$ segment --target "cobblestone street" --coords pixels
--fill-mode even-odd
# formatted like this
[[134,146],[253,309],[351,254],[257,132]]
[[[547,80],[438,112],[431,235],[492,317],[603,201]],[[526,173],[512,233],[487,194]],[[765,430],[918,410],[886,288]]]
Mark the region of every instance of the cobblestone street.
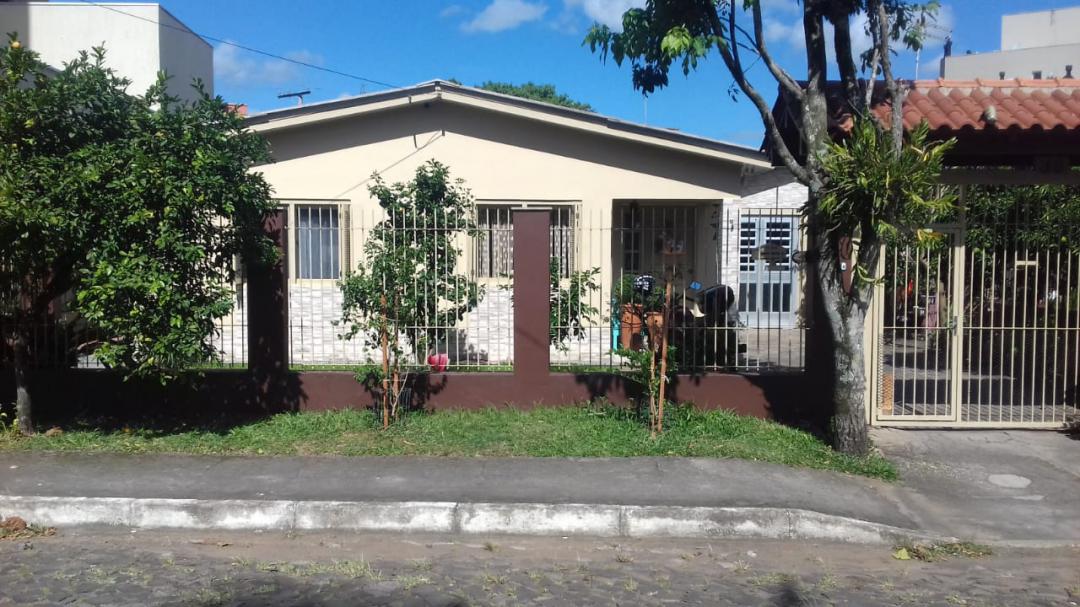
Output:
[[458,538],[401,535],[307,534],[303,535],[124,531],[118,530],[62,531],[56,537],[0,542],[0,605],[181,605],[364,606],[371,605],[436,606],[467,605],[707,605],[711,606],[868,605],[1077,605],[1080,600],[1080,553],[1075,549],[1024,550],[1000,549],[992,557],[928,562],[895,560],[887,547],[775,542],[631,541],[543,538]]

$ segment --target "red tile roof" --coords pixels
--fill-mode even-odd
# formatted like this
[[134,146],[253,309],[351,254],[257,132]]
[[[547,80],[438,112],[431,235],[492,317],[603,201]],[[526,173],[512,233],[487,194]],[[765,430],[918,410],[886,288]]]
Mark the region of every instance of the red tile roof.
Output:
[[[1054,79],[966,80],[924,80],[904,83],[908,88],[902,115],[906,129],[911,129],[925,120],[929,125],[933,139],[956,138],[957,143],[947,160],[950,164],[977,165],[1026,165],[1039,156],[1069,157],[1074,166],[1080,165],[1080,79]],[[828,94],[831,135],[842,138],[851,128],[852,115],[843,98],[839,83],[830,83]],[[804,150],[781,95],[773,109],[789,146],[800,157]],[[891,119],[892,105],[881,85],[875,89],[872,101],[873,111],[887,124]],[[765,147],[768,153],[771,144],[767,140]]]
[[[927,80],[910,83],[903,110],[905,129],[913,128],[925,120],[936,136],[954,136],[961,131],[980,131],[989,129],[1021,131],[1028,130],[1059,130],[1070,131],[1080,129],[1080,79],[1054,79],[1038,80]],[[891,111],[891,103],[882,99],[875,108],[875,113],[885,119]],[[845,123],[841,128],[849,127],[849,116]]]

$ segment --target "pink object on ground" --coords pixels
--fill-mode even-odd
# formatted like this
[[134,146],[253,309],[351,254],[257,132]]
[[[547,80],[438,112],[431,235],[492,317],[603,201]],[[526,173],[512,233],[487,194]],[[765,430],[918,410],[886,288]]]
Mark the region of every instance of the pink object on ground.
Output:
[[448,366],[448,355],[444,353],[430,354],[427,360],[432,371],[436,373],[440,373],[446,370]]

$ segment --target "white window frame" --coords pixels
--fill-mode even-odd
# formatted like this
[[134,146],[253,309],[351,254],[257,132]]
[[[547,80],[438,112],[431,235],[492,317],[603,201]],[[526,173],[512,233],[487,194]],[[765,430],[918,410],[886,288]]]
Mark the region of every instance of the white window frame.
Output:
[[490,282],[505,281],[512,272],[513,253],[512,232],[512,216],[514,211],[524,209],[557,211],[561,213],[567,213],[568,225],[571,235],[571,242],[568,250],[569,260],[562,269],[563,279],[567,278],[570,274],[579,270],[581,256],[580,219],[581,205],[579,200],[558,200],[554,201],[479,199],[475,201],[476,223],[480,226],[481,212],[486,209],[498,209],[498,217],[505,209],[509,233],[510,250],[506,254],[511,266],[508,274],[481,273],[477,256],[480,243],[478,239],[488,237],[484,235],[470,239],[469,263],[471,272],[479,282]]
[[[287,212],[287,261],[289,277],[292,282],[310,284],[333,284],[338,282],[351,267],[351,240],[350,203],[346,200],[318,199],[288,199],[277,201]],[[332,278],[309,278],[300,276],[300,212],[302,208],[332,207],[337,214],[337,253],[338,269],[337,276]]]

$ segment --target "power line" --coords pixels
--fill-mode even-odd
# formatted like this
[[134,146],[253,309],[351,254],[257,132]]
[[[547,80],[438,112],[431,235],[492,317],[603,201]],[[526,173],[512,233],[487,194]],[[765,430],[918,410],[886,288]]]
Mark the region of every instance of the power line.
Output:
[[330,68],[283,56],[273,53],[193,31],[189,29],[161,22],[128,12],[90,0],[80,0],[81,2],[156,25],[168,28],[200,38],[285,62],[320,71],[388,88],[401,88],[400,86]]
[[415,155],[429,146],[439,139],[445,136],[445,131],[439,131],[434,133],[426,142],[381,170],[377,171],[372,175],[351,186],[335,196],[331,199],[340,199],[345,195],[362,186],[369,182],[377,176],[388,171]]

